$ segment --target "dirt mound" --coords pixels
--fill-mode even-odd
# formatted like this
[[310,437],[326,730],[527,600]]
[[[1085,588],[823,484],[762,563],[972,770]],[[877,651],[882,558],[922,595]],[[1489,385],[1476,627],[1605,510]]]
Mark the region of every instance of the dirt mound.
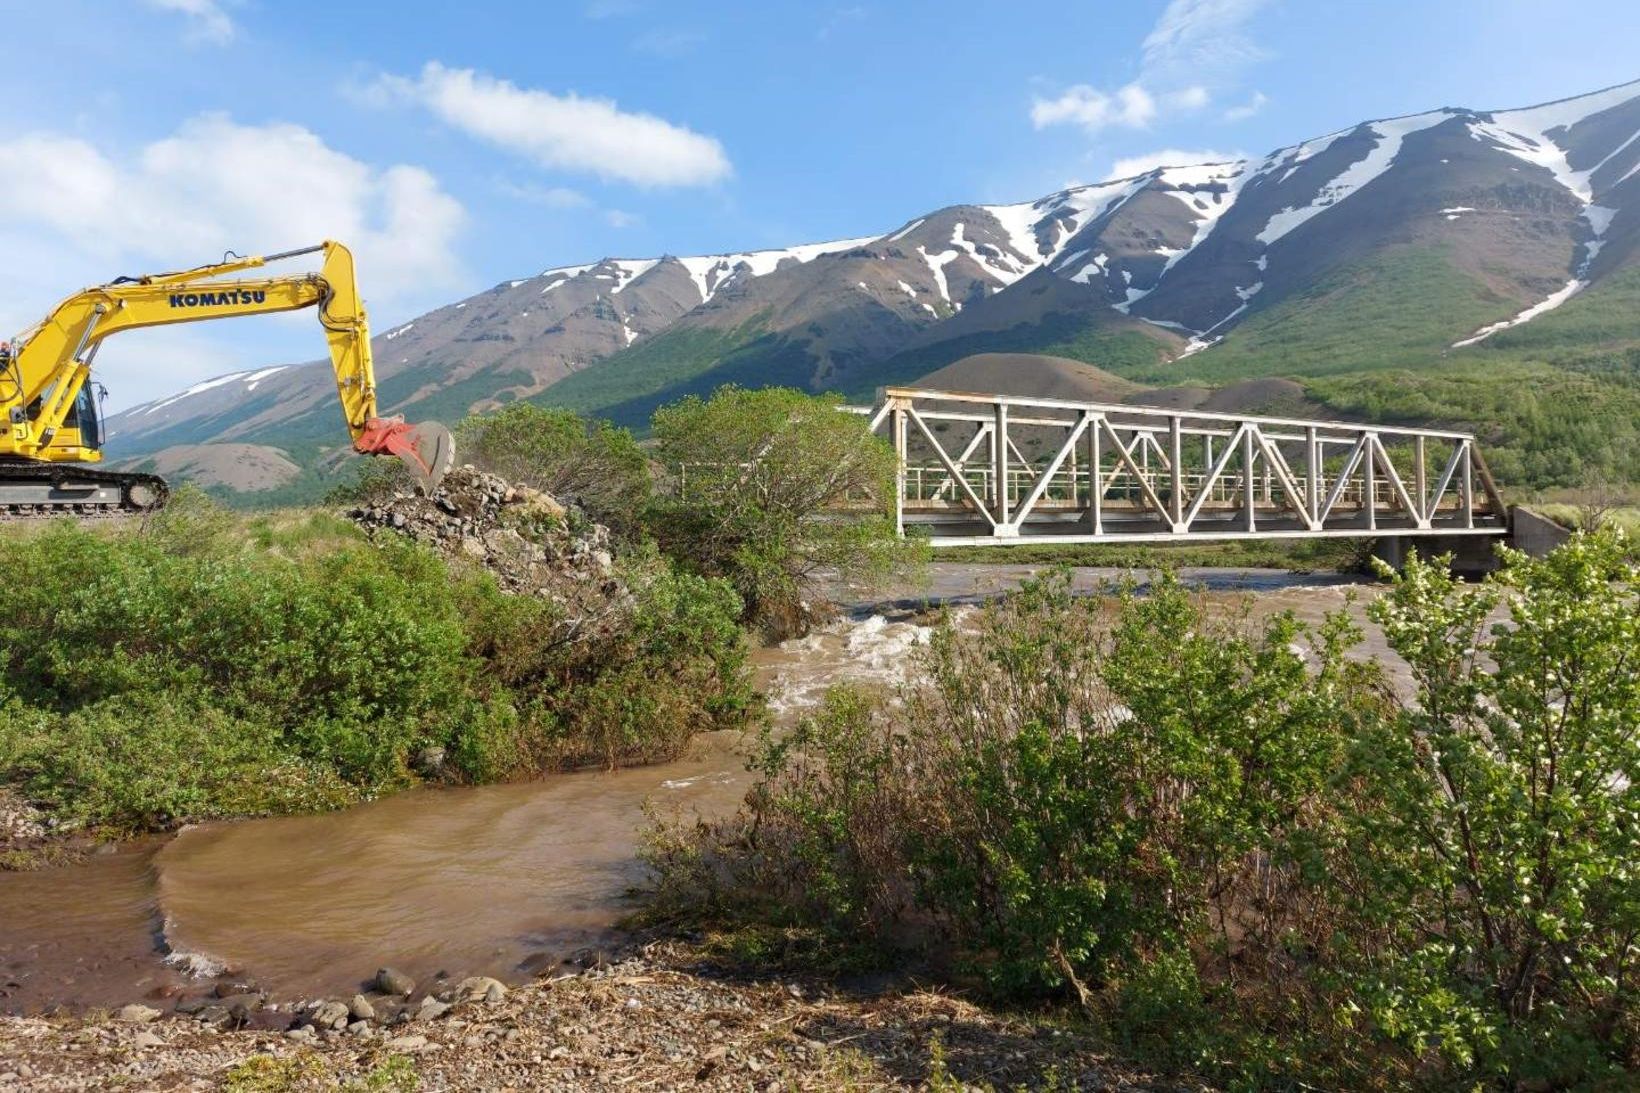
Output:
[[1153,389],[1128,396],[1123,400],[1136,405],[1220,413],[1282,416],[1327,417],[1320,405],[1310,398],[1301,383],[1285,378],[1261,378],[1232,383],[1216,389],[1203,386],[1183,386]]
[[1017,396],[1103,402],[1119,401],[1143,389],[1142,385],[1121,378],[1085,362],[1067,358],[1032,353],[982,353],[968,356],[920,378],[913,386],[955,391],[973,391]]
[[240,492],[252,492],[272,489],[289,484],[301,474],[301,468],[280,448],[255,444],[214,442],[171,446],[138,459],[127,460],[117,465],[123,469],[147,469],[166,478],[190,482],[202,487],[222,486]]
[[405,492],[348,511],[349,518],[373,534],[385,532],[403,535],[427,546],[455,564],[478,566],[491,573],[504,591],[515,594],[546,596],[602,617],[631,598],[615,571],[608,529],[542,491],[512,484],[499,476],[464,466],[451,472],[431,497]]

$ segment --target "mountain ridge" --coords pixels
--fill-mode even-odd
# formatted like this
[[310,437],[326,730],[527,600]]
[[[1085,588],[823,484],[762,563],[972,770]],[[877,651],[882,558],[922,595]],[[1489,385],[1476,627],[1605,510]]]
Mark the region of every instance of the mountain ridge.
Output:
[[[1522,329],[1635,263],[1640,247],[1640,80],[1531,106],[1492,111],[1453,107],[1366,121],[1249,158],[1148,171],[1009,204],[960,204],[932,210],[880,235],[717,255],[618,258],[547,268],[429,312],[374,338],[384,411],[452,418],[525,397],[641,425],[658,402],[728,382],[777,382],[865,395],[881,381],[909,379],[977,351],[1036,352],[1071,356],[1147,382],[1210,380],[1218,369],[1301,376],[1337,372],[1328,361],[1296,359],[1268,329],[1278,319],[1290,328],[1287,346],[1307,345],[1305,326],[1360,296],[1378,300],[1357,337],[1406,346],[1407,363],[1425,368],[1486,351],[1493,337]],[[254,442],[292,447],[335,446],[337,421],[319,363],[272,367],[226,376],[115,415],[109,429],[115,451],[136,456],[179,444]],[[1423,314],[1416,332],[1400,330],[1402,312],[1421,311],[1371,280],[1411,270],[1454,303],[1447,314]],[[1354,269],[1361,284],[1338,288]],[[1348,315],[1325,320],[1347,331]]]

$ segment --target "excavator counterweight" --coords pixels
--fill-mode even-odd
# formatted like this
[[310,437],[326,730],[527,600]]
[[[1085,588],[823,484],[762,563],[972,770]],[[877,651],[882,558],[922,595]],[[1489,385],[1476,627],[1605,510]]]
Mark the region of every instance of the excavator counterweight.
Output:
[[[454,447],[449,430],[435,422],[411,423],[379,416],[367,317],[357,289],[352,253],[339,242],[328,241],[313,247],[261,257],[238,257],[184,271],[119,279],[69,296],[0,356],[0,516],[101,515],[150,511],[163,505],[169,489],[158,476],[95,468],[103,457],[102,424],[90,383],[92,363],[103,341],[124,330],[314,308],[325,331],[344,418],[356,452],[400,458],[421,489],[431,494],[454,462]],[[274,261],[322,253],[322,265],[318,273],[223,280]]]

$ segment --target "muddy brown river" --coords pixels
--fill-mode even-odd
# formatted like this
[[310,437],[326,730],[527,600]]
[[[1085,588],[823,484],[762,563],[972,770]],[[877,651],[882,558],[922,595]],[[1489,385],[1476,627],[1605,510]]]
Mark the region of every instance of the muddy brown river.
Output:
[[[72,866],[0,876],[0,1010],[22,1012],[110,1005],[201,990],[217,975],[248,979],[278,998],[347,994],[385,963],[417,976],[487,974],[514,980],[551,966],[571,951],[611,939],[645,873],[636,853],[647,804],[663,813],[722,815],[735,807],[749,782],[739,733],[709,733],[699,737],[679,762],[614,772],[586,772],[500,786],[412,791],[338,813],[192,826],[174,836],[126,845]],[[1013,586],[1036,567],[936,564],[925,584],[886,601],[857,599],[845,617],[808,636],[755,652],[753,662],[777,722],[789,724],[820,700],[827,686],[846,680],[887,683],[906,678],[914,645],[928,635],[912,614],[922,602],[971,603]],[[1345,604],[1351,580],[1261,571],[1189,570],[1183,576],[1219,591],[1252,591],[1258,614],[1289,609],[1310,622]],[[1360,655],[1388,657],[1381,636],[1360,614],[1372,587],[1357,585],[1356,614],[1368,631]],[[1114,572],[1079,569],[1076,587],[1092,592]]]

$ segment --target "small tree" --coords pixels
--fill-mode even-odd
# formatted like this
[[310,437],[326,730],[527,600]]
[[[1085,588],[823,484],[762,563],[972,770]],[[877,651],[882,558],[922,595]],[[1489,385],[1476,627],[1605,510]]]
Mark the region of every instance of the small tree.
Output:
[[[838,411],[836,400],[778,388],[749,390],[726,385],[707,400],[692,396],[658,410],[652,420],[658,455],[672,475],[671,488],[657,506],[650,528],[665,550],[704,573],[729,577],[741,594],[749,615],[777,634],[806,629],[809,615],[804,599],[811,579],[823,568],[836,568],[852,579],[879,579],[907,557],[888,515],[896,458],[890,445],[870,433],[861,417]],[[836,511],[846,502],[855,507],[849,512]]]
[[561,499],[579,504],[590,516],[626,539],[635,537],[651,488],[647,458],[629,432],[604,421],[588,422],[570,410],[545,408],[526,402],[515,402],[494,413],[469,417],[457,427],[457,458],[520,484],[544,490]]
[[[1436,564],[1415,560],[1370,612],[1413,671],[1419,700],[1362,743],[1355,766],[1371,802],[1357,811],[1355,859],[1362,883],[1354,888],[1367,924],[1362,997],[1382,1029],[1420,1049],[1436,1048],[1459,1065],[1511,1076],[1597,1081],[1612,1063],[1633,1062],[1640,1031],[1640,710],[1640,574],[1618,535],[1580,535],[1542,561],[1509,551],[1497,588],[1465,589]],[[1501,603],[1507,604],[1508,622],[1489,625]]]

